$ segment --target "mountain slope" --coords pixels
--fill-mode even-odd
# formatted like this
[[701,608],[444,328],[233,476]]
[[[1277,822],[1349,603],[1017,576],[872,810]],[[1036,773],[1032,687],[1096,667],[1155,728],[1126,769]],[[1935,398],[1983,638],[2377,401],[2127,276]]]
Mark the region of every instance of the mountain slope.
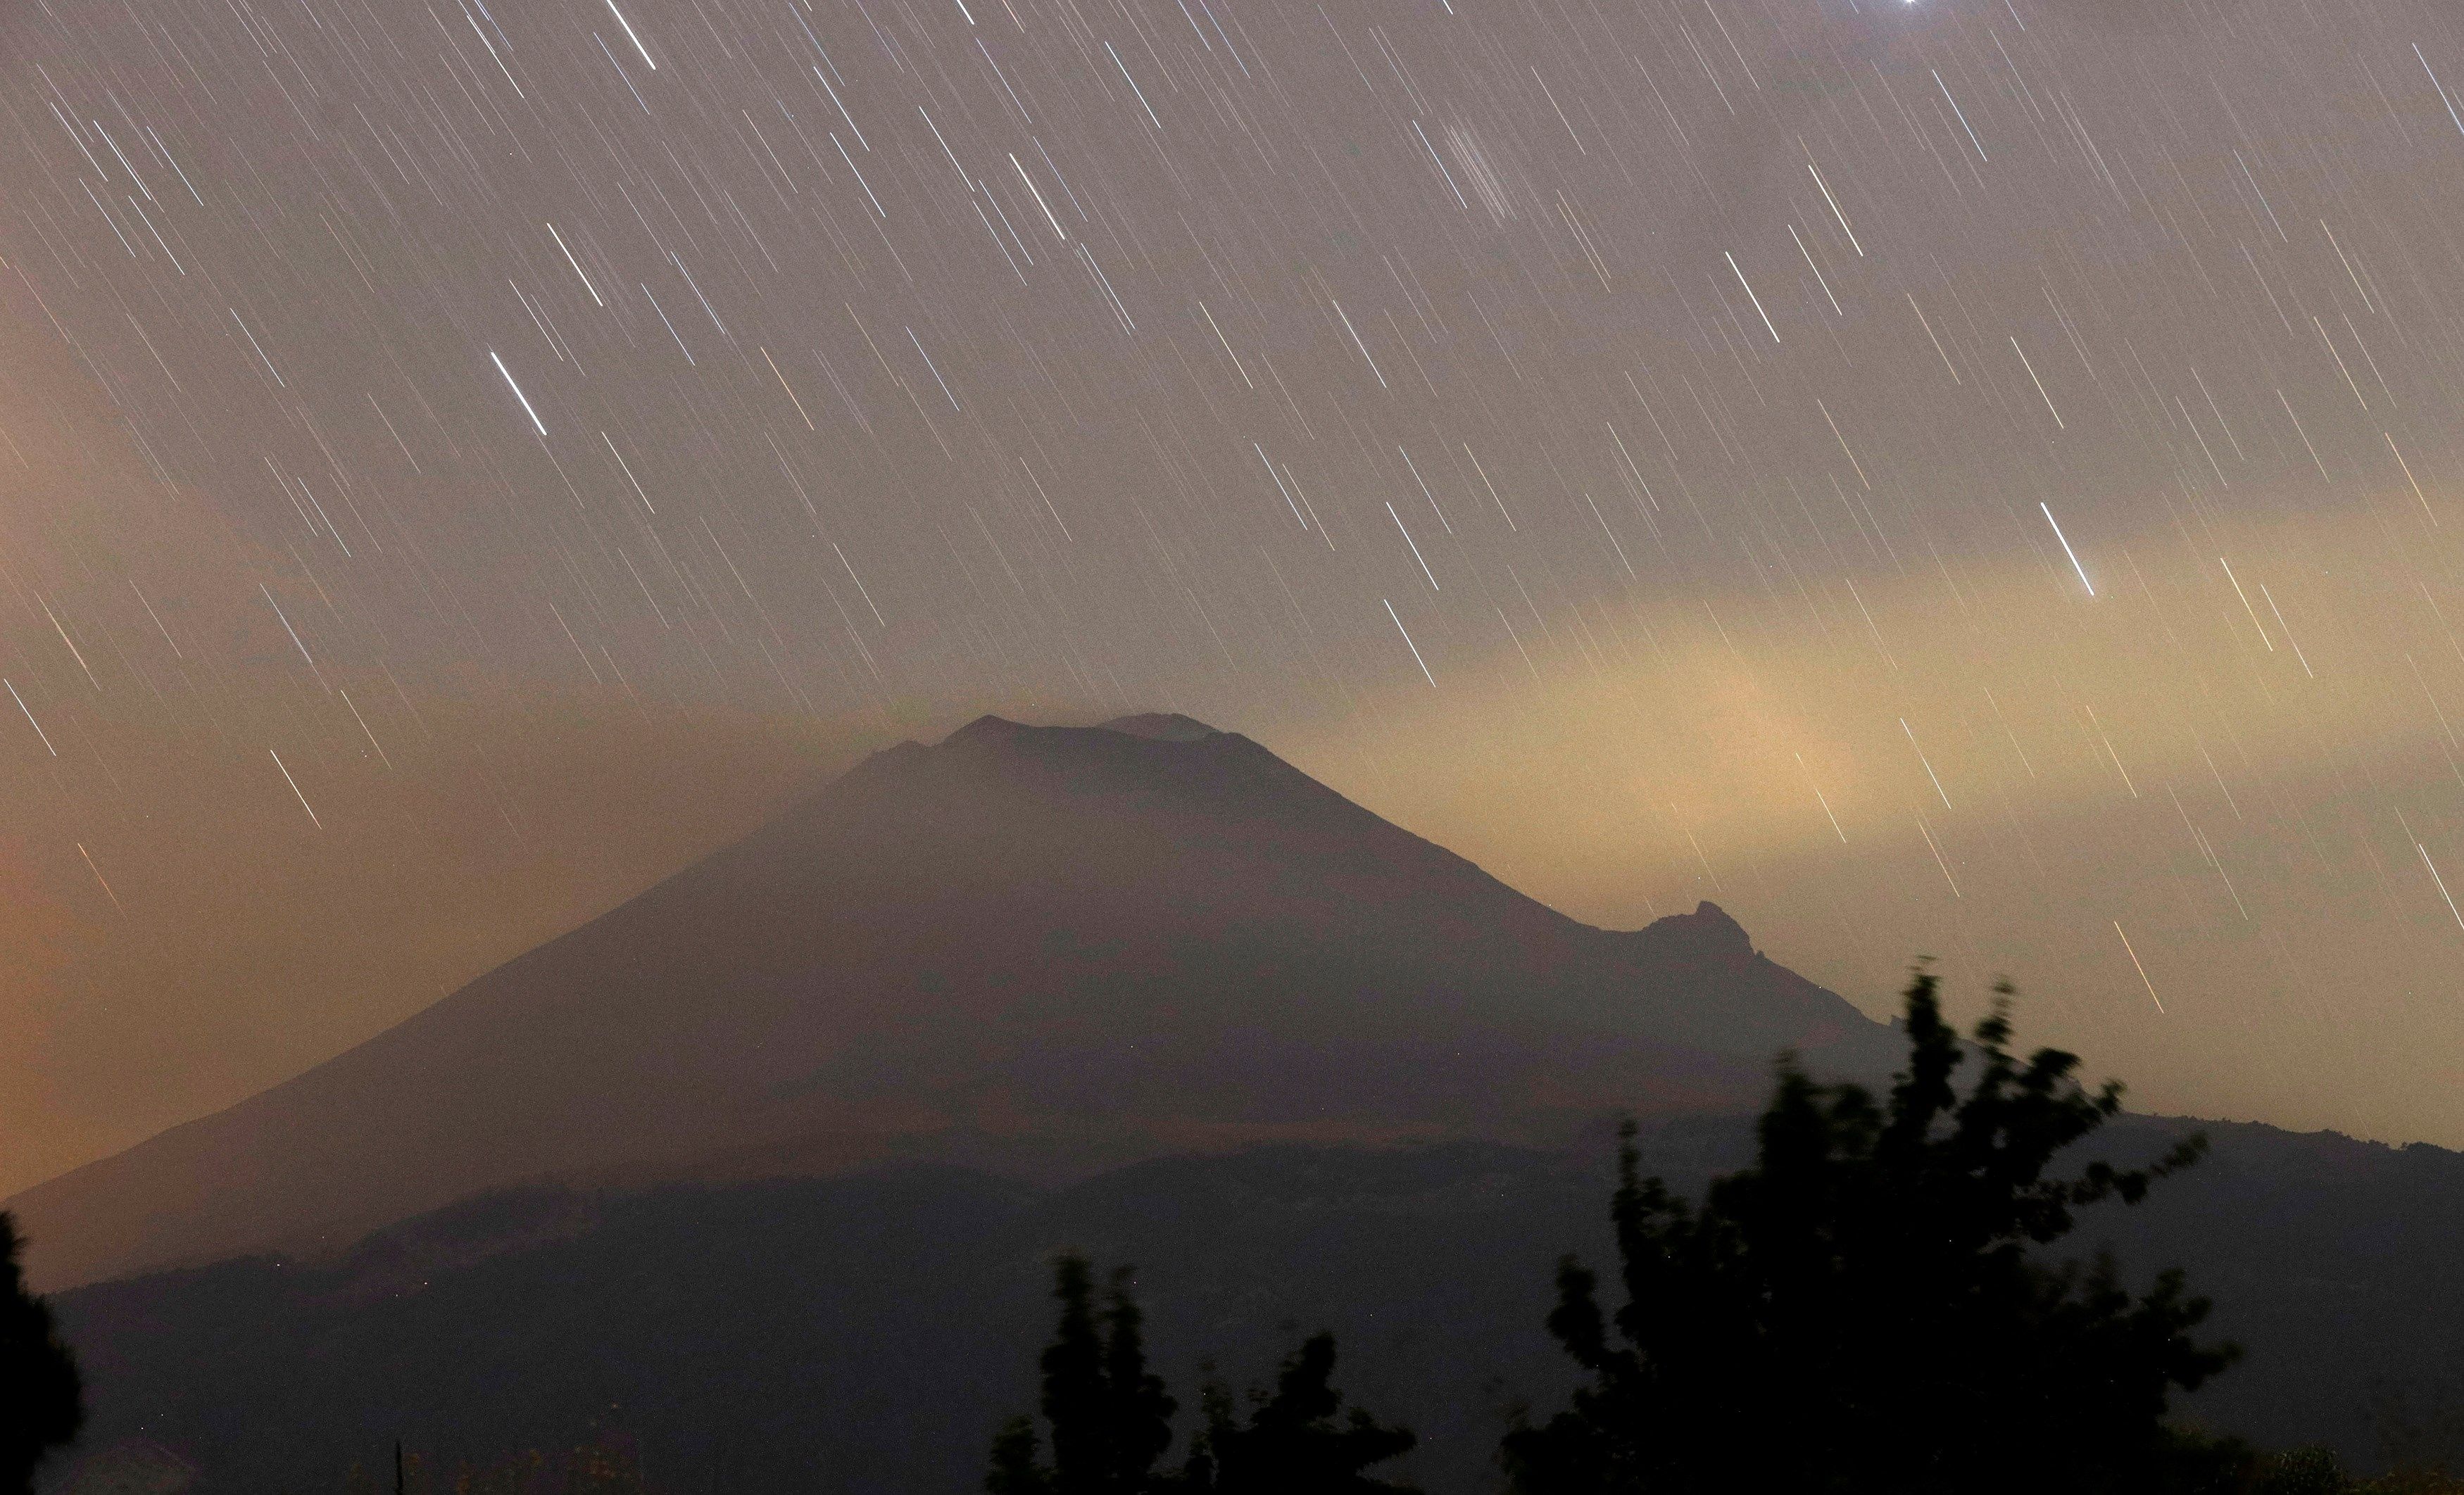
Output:
[[882,1159],[932,1157],[1062,1177],[1164,1152],[1262,1139],[1361,1140],[1455,1136],[1546,1142],[1617,1106],[1667,1112],[1736,1109],[1760,1099],[1773,1051],[1794,1045],[1819,1066],[1878,1074],[1894,1057],[1885,1028],[1754,953],[1743,931],[1712,906],[1627,934],[1580,926],[1343,799],[1248,740],[1180,717],[1145,717],[1091,729],[1030,728],[986,716],[930,749],[907,743],[875,756],[759,832],[494,972],[379,1037],[257,1097],[18,1196],[36,1279],[50,1286],[276,1245],[335,1242],[483,1189],[543,1176],[645,1180],[701,1173],[826,1173]]

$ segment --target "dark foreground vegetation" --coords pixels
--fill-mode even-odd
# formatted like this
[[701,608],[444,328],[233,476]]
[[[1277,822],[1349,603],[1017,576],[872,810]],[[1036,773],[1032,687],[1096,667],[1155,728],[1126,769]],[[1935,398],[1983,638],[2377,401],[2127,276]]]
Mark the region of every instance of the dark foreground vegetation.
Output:
[[[2169,1398],[2229,1369],[2239,1348],[2194,1337],[2211,1308],[2172,1269],[2134,1295],[2110,1256],[2051,1265],[2036,1253],[2073,1231],[2079,1210],[2112,1199],[2130,1205],[2208,1150],[2197,1133],[2141,1169],[2096,1161],[2063,1176],[2055,1163],[2121,1110],[2120,1085],[2085,1090],[2067,1053],[2012,1054],[2009,988],[1965,1044],[1942,1016],[1934,978],[1921,968],[1904,996],[1909,1065],[1884,1101],[1855,1085],[1821,1086],[1783,1057],[1776,1095],[1760,1120],[1756,1162],[1713,1183],[1699,1209],[1641,1171],[1632,1124],[1621,1132],[1613,1217],[1623,1303],[1605,1310],[1596,1274],[1570,1255],[1560,1264],[1548,1330],[1583,1374],[1566,1407],[1536,1422],[1524,1414],[1500,1443],[1497,1465],[1517,1495],[1709,1495],[1745,1490],[1812,1495],[2151,1495],[2351,1489],[2332,1459],[2311,1452],[2273,1457],[2169,1423]],[[1072,1254],[1055,1268],[1061,1323],[1042,1360],[1044,1417],[1053,1459],[1041,1462],[1036,1422],[1015,1417],[994,1440],[987,1495],[1162,1495],[1176,1491],[1397,1491],[1365,1471],[1411,1449],[1414,1436],[1355,1408],[1338,1424],[1332,1335],[1319,1332],[1292,1355],[1243,1428],[1230,1416],[1230,1393],[1211,1383],[1184,1461],[1168,1463],[1176,1401],[1146,1364],[1130,1271],[1117,1272],[1098,1315],[1087,1261]],[[1963,1094],[1953,1078],[1972,1059],[1976,1076]]]
[[47,1452],[73,1440],[83,1421],[82,1386],[74,1359],[58,1337],[49,1305],[26,1290],[19,1258],[22,1243],[11,1218],[0,1212],[0,1495],[23,1495],[31,1489],[34,1470]]
[[[1036,1413],[999,1429],[985,1484],[997,1495],[1392,1490],[1507,1484],[1525,1495],[1689,1492],[2433,1492],[2464,1491],[2436,1471],[2464,1427],[2418,1404],[2383,1407],[2381,1452],[2405,1472],[2357,1483],[2321,1449],[2267,1455],[2183,1421],[2177,1397],[2211,1377],[2238,1377],[2184,1281],[2099,1259],[2063,1264],[2051,1249],[2086,1218],[2106,1225],[2136,1214],[2091,1207],[2199,1189],[2199,1139],[2128,1120],[2104,1134],[2134,1160],[2080,1166],[2076,1148],[2117,1115],[2118,1093],[2081,1088],[2067,1055],[2013,1056],[2001,1012],[1962,1042],[1922,975],[1907,995],[1908,1070],[1885,1096],[1821,1085],[1788,1068],[1746,1152],[1670,1165],[1670,1138],[1625,1133],[1604,1234],[1595,1180],[1538,1190],[1510,1151],[1349,1158],[1288,1152],[1131,1171],[1103,1185],[1103,1208],[1025,1220],[995,1254],[1043,1270],[1058,1292],[1059,1323],[1036,1374]],[[949,1347],[1024,1337],[954,1286],[976,1270],[964,1218],[909,1229],[919,1185],[883,1180],[683,1195],[693,1232],[610,1239],[593,1266],[589,1225],[517,1220],[520,1248],[490,1247],[460,1267],[401,1242],[339,1275],[245,1264],[76,1295],[64,1323],[145,1419],[110,1430],[115,1450],[139,1432],[202,1457],[209,1490],[325,1490],[351,1456],[357,1495],[693,1495],[747,1487],[955,1489],[982,1475],[997,1416],[966,1408],[1024,1402],[1028,1377]],[[22,1489],[35,1458],[76,1424],[76,1379],[46,1317],[14,1279],[12,1252],[0,1365],[0,1495]],[[426,1418],[362,1414],[320,1445],[358,1453],[247,1469],[251,1452],[291,1449],[332,1380],[401,1376]],[[578,1376],[588,1425],[513,1460],[471,1455],[505,1446],[503,1413],[550,1376]],[[240,1442],[204,1448],[192,1411],[261,1373],[248,1357],[297,1341]],[[811,1335],[759,1337],[810,1304],[874,1323],[831,1363],[815,1360]],[[1250,1377],[1148,1361],[1149,1314],[1162,1307],[1177,1346],[1211,1344]],[[128,1375],[130,1347],[187,1339],[215,1346],[151,1388]],[[1112,1260],[1154,1261],[1178,1230],[1179,1279],[1099,1273],[1079,1254],[1044,1255],[1059,1240]],[[810,1195],[815,1211],[783,1234],[751,1236],[727,1211]],[[796,1478],[779,1457],[821,1437],[852,1450]],[[1431,1419],[1433,1369],[1487,1410]],[[1442,1332],[1444,1316],[1501,1294],[1494,1330]],[[1335,1206],[1363,1189],[1361,1168],[1382,1172],[1369,1227]],[[1555,1269],[1518,1244],[1526,1236],[1585,1245]],[[2203,1210],[2163,1254],[2237,1223]],[[563,1348],[563,1364],[507,1359],[508,1342]],[[649,1356],[670,1367],[657,1388],[615,1370]],[[606,1301],[571,1298],[572,1278],[622,1283]],[[495,1285],[484,1300],[432,1293],[477,1274]],[[630,1355],[596,1346],[618,1322],[644,1339]],[[385,1436],[399,1427],[410,1445],[397,1467]],[[371,1314],[375,1338],[333,1337]],[[1699,1205],[1647,1172],[1691,1181]]]

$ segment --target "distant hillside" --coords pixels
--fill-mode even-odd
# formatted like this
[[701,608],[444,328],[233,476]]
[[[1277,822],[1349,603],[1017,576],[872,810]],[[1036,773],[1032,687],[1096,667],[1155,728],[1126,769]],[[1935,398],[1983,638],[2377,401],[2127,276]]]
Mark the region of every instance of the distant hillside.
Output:
[[35,1280],[51,1286],[276,1246],[330,1245],[474,1192],[544,1177],[594,1180],[825,1174],[891,1160],[940,1159],[1060,1179],[1144,1156],[1266,1139],[1342,1141],[1459,1137],[1551,1144],[1616,1107],[1661,1114],[1734,1110],[1759,1099],[1773,1051],[1793,1044],[1819,1066],[1874,1073],[1892,1057],[1888,1034],[1841,1000],[1756,955],[1741,928],[1712,906],[1627,934],[1578,925],[1347,801],[1246,739],[1182,717],[1142,715],[1100,729],[1037,729],[986,716],[931,749],[909,743],[875,756],[759,832],[487,976],[383,1035],[259,1096],[18,1196]]
[[[945,1167],[611,1197],[538,1190],[475,1200],[388,1231],[324,1267],[250,1261],[85,1288],[58,1300],[95,1384],[90,1458],[144,1438],[196,1467],[199,1494],[338,1491],[349,1464],[382,1465],[397,1435],[437,1466],[616,1433],[638,1439],[652,1480],[671,1491],[779,1488],[909,1495],[973,1489],[995,1421],[1033,1402],[1033,1356],[1048,1328],[1046,1253],[1067,1245],[1135,1264],[1157,1354],[1187,1402],[1203,1355],[1242,1381],[1257,1378],[1304,1332],[1330,1326],[1341,1336],[1343,1386],[1423,1434],[1409,1472],[1438,1495],[1483,1489],[1507,1401],[1561,1396],[1566,1369],[1542,1330],[1554,1258],[1570,1248],[1607,1262],[1605,1135],[1565,1154],[1468,1143],[1378,1151],[1296,1147],[1148,1161],[1052,1191]],[[2178,1261],[2219,1301],[2216,1327],[2251,1352],[2189,1411],[2277,1447],[2321,1440],[2365,1462],[2373,1453],[2367,1404],[2380,1388],[2464,1387],[2464,1155],[2227,1125],[2212,1159],[2136,1211],[2109,1205],[2089,1214],[2077,1248],[2113,1242],[2135,1273]],[[1650,1162],[1690,1189],[1747,1155],[1750,1129],[1742,1117],[1660,1123],[1645,1135]],[[2119,1156],[2156,1151],[2181,1125],[2130,1119],[2103,1141]]]

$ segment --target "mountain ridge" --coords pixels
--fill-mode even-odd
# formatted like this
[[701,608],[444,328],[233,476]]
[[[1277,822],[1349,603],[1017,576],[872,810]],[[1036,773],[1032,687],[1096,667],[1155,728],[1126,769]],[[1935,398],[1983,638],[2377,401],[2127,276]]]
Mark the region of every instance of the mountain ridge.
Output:
[[337,1242],[470,1194],[526,1180],[609,1176],[640,1181],[761,1166],[802,1173],[929,1157],[1058,1179],[1167,1152],[1267,1139],[1389,1140],[1463,1135],[1547,1142],[1608,1110],[1727,1110],[1756,1103],[1777,1048],[1862,1074],[1890,1059],[1885,1028],[1764,956],[1715,906],[1623,933],[1584,926],[1340,796],[1245,737],[1176,716],[1133,717],[1102,728],[1035,727],[984,715],[931,747],[908,742],[875,753],[752,833],[489,973],[376,1037],[264,1092],[16,1196],[36,1278],[48,1286],[270,1247]]

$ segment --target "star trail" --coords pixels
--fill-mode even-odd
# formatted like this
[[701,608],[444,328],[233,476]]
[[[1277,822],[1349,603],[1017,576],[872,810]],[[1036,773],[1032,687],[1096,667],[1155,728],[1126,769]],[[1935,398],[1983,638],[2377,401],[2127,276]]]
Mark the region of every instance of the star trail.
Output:
[[2145,1105],[2464,1143],[2464,923],[2440,869],[2464,865],[2464,449],[2462,16],[2402,0],[37,0],[0,18],[0,665],[14,710],[0,728],[0,1122],[32,1139],[18,1184],[240,1095],[352,1042],[748,825],[826,767],[990,710],[1049,721],[1173,709],[1254,736],[1345,792],[1577,916],[1621,925],[1719,900],[1777,957],[1882,1012],[1901,964],[1928,953],[1968,991],[2007,971],[2030,996],[2029,1029],[2135,1077]]

